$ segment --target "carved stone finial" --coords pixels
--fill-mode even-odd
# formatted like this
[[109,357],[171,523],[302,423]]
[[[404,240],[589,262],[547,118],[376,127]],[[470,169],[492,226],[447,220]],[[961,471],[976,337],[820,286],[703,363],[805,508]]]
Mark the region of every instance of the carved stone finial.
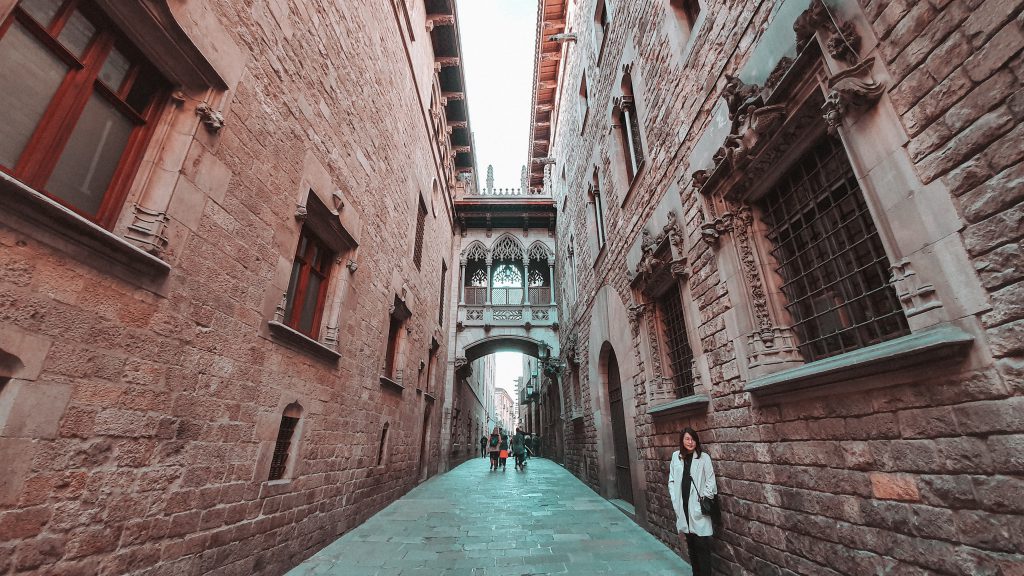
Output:
[[196,107],[196,113],[200,118],[202,122],[208,131],[215,134],[219,132],[224,125],[225,121],[221,112],[213,109],[209,104],[205,102]]
[[486,189],[488,193],[492,192],[494,188],[494,172],[493,165],[488,165],[487,169],[486,182]]

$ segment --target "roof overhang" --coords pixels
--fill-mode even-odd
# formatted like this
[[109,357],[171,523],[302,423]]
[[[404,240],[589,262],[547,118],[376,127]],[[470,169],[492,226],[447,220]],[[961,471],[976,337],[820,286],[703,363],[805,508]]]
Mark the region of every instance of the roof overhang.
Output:
[[455,0],[425,0],[427,25],[434,54],[434,63],[443,97],[447,124],[452,130],[450,136],[452,149],[455,153],[454,165],[456,173],[475,172],[476,159],[472,131],[470,127],[463,66],[461,38]]
[[559,71],[562,61],[563,48],[560,42],[548,39],[553,35],[565,32],[566,18],[566,0],[539,0],[536,36],[533,86],[531,127],[528,156],[529,184],[530,188],[542,188],[544,181],[544,168],[547,163],[542,160],[549,156],[551,141],[551,124],[558,88]]

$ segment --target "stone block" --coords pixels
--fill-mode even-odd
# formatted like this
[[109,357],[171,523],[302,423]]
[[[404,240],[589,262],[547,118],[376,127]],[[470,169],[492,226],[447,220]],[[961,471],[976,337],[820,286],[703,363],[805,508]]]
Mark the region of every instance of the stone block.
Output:
[[982,45],[976,45],[977,52],[966,61],[964,65],[971,79],[976,82],[983,81],[1004,65],[1010,58],[1024,47],[1024,35],[1019,24],[1010,22],[1005,25],[989,40]]
[[920,497],[914,475],[899,474],[871,473],[870,477],[872,489],[872,494],[875,498],[885,500],[918,501]]
[[16,379],[3,386],[3,393],[0,397],[0,435],[8,437],[35,438],[41,439],[56,438],[58,431],[59,423],[71,396],[71,388],[68,384],[36,381],[25,381]]

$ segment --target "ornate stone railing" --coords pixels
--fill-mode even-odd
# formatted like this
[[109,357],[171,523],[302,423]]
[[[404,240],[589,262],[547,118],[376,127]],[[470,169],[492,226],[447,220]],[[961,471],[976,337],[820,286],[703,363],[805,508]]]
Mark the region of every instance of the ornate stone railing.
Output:
[[461,327],[476,326],[493,326],[516,327],[529,325],[529,327],[552,326],[558,323],[558,312],[557,305],[552,304],[538,305],[474,305],[464,304],[459,306],[458,322]]

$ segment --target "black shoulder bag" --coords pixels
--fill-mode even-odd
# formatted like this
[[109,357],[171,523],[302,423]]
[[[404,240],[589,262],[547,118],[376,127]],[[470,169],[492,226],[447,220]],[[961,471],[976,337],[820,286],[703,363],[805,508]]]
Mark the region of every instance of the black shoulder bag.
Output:
[[708,516],[716,516],[719,512],[719,504],[717,494],[707,497],[703,496],[691,476],[691,481],[697,494],[702,514]]

